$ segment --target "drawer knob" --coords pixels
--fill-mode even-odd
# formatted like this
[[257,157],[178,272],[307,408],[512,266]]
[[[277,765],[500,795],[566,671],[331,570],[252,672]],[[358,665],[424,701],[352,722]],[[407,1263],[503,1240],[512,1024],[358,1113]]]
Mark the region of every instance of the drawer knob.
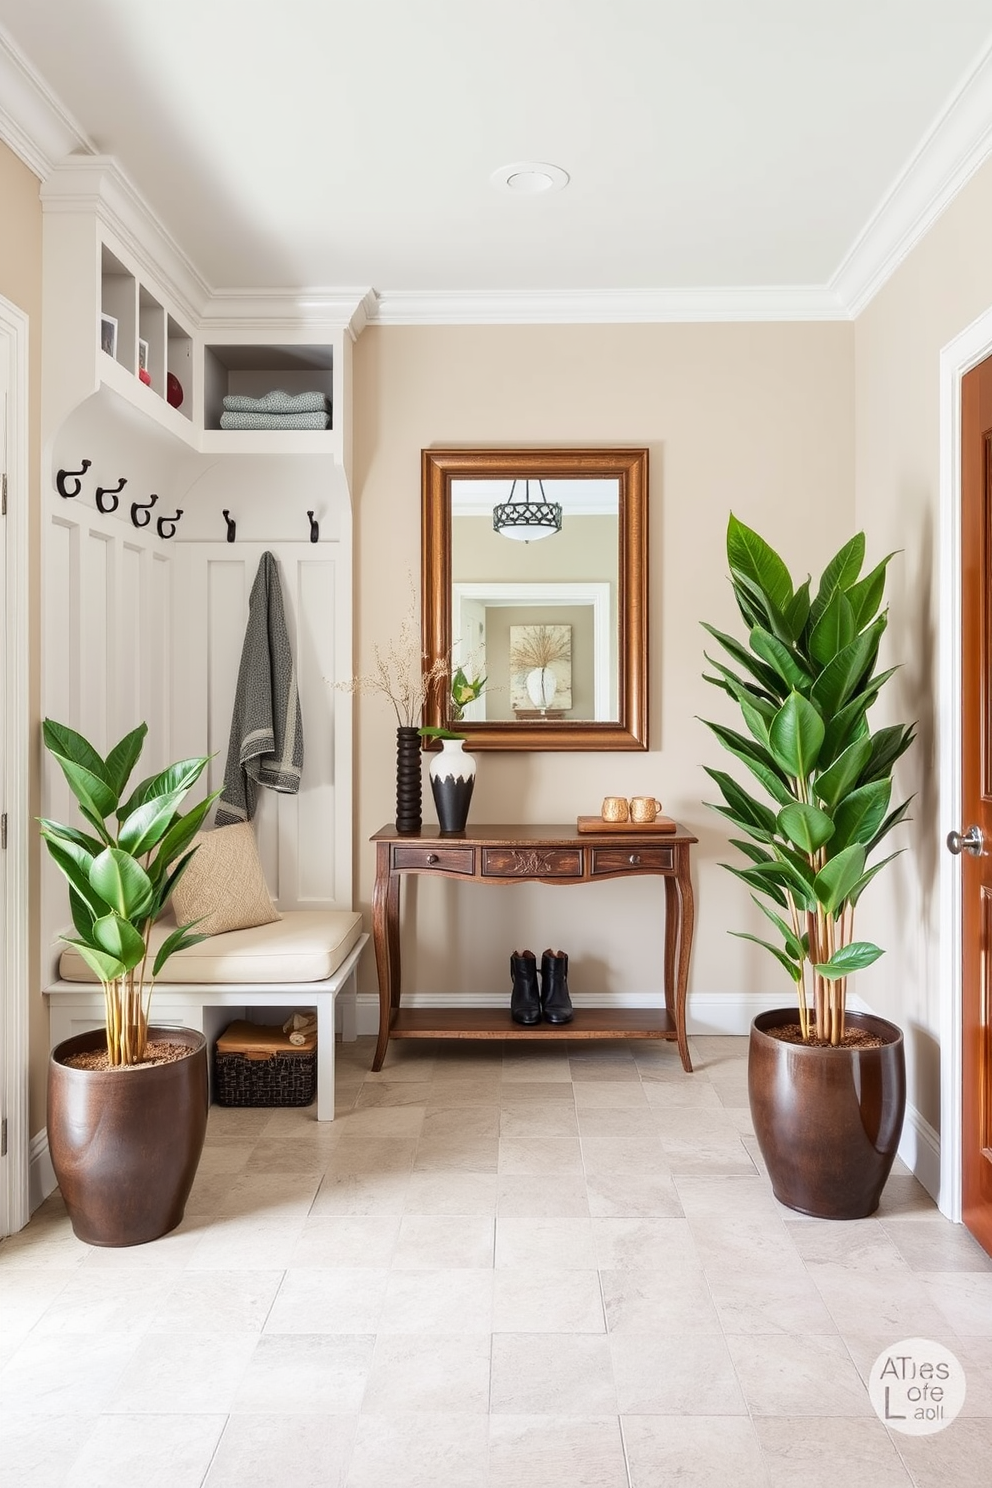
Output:
[[434,853],[428,853],[426,860],[429,865],[436,864],[439,860],[438,854]]
[[629,863],[633,866],[638,866],[641,861],[641,857],[639,853],[631,853],[629,856]]

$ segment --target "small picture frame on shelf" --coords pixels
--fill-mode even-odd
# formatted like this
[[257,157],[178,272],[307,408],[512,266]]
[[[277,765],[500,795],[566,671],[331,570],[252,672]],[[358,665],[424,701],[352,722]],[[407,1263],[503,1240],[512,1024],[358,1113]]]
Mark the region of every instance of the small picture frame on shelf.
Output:
[[101,349],[111,357],[116,358],[117,351],[118,321],[116,317],[101,313],[100,338]]
[[149,369],[150,349],[148,340],[138,338],[138,376],[140,381],[146,385],[151,385],[151,375]]

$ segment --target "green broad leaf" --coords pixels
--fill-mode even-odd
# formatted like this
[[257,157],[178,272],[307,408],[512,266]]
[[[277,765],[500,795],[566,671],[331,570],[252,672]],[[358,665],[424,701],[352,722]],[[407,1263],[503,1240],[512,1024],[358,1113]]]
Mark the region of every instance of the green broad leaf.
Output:
[[868,844],[866,853],[870,854],[891,830],[903,821],[914,797],[912,795],[886,817],[878,831]]
[[789,907],[788,902],[785,894],[773,880],[757,874],[754,868],[739,868],[731,864],[721,863],[720,866],[746,883],[749,887],[767,895],[776,903],[785,908]]
[[812,870],[808,868],[806,876],[789,861],[781,859],[773,862],[754,864],[752,871],[755,877],[778,885],[791,897],[798,909],[806,912],[814,910],[817,902],[812,888],[813,878]]
[[759,686],[771,697],[776,698],[782,696],[782,685],[778,674],[770,667],[762,663],[739,641],[705,622],[701,622],[704,629],[718,641],[738,665],[754,677]]
[[222,792],[215,791],[183,815],[178,816],[160,843],[155,859],[148,871],[153,881],[159,881],[168,870],[170,865],[183,853],[201,828],[210,808]]
[[782,558],[754,531],[741,522],[731,513],[728,521],[727,538],[727,555],[732,574],[751,581],[759,593],[763,593],[778,611],[785,612],[793,597],[793,586],[790,574]]
[[785,618],[790,642],[794,644],[798,642],[806,627],[809,618],[811,606],[810,595],[810,580],[808,576],[804,583],[796,591],[791,602],[786,611]]
[[63,937],[65,943],[76,946],[82,958],[102,983],[113,982],[124,976],[128,969],[121,961],[100,949],[89,945],[75,938]]
[[892,668],[873,677],[870,686],[857,693],[837,712],[825,721],[825,737],[820,759],[820,763],[824,769],[856,738],[861,736],[867,731],[866,714],[869,707],[873,704],[882,688],[898,668]]
[[757,586],[753,581],[735,574],[733,580],[734,591],[743,620],[749,629],[756,627],[767,629],[785,645],[790,646],[794,640],[787,618],[787,612],[779,609]]
[[852,606],[858,631],[862,630],[875,616],[881,604],[884,592],[887,565],[895,553],[890,553],[865,577],[849,588],[847,597]]
[[891,798],[891,781],[884,779],[858,788],[845,797],[834,810],[833,818],[836,831],[830,855],[854,843],[865,845],[872,841],[885,818]]
[[755,843],[740,839],[731,839],[729,843],[755,863],[766,863],[775,861],[771,854],[764,848]]
[[726,806],[710,802],[702,802],[707,809],[711,809],[725,817],[733,827],[748,833],[757,841],[771,844],[775,841],[774,831],[762,827],[755,822],[743,819],[730,808]]
[[822,574],[817,595],[810,610],[814,627],[837,593],[848,590],[857,580],[864,560],[865,546],[865,536],[862,531],[848,541],[828,563]]
[[94,861],[90,871],[90,884],[114,911],[125,919],[137,919],[147,911],[153,899],[153,888],[148,876],[131,855],[118,848],[107,848]]
[[880,640],[887,622],[884,612],[848,646],[838,653],[819,675],[813,685],[811,696],[824,718],[830,718],[852,698],[859,683],[874,661]]
[[114,789],[119,800],[126,786],[135,765],[140,755],[147,732],[147,724],[142,723],[123,738],[109,753],[106,760],[107,779]]
[[107,913],[110,907],[90,883],[90,871],[95,860],[81,845],[61,840],[53,840],[43,831],[43,836],[51,856],[69,884],[71,891],[75,891],[89,908],[95,918]]
[[884,952],[872,943],[860,941],[853,942],[835,951],[827,962],[816,964],[814,968],[817,974],[829,980],[836,980],[845,977],[874,963]]
[[119,960],[128,971],[139,965],[145,954],[144,938],[128,921],[111,912],[108,916],[93,921],[92,940],[96,943],[94,947]]
[[112,778],[102,757],[84,737],[70,728],[47,718],[42,724],[44,745],[63,766],[65,761],[79,766],[103,781],[108,787],[112,787]]
[[852,643],[858,633],[851,604],[843,592],[837,592],[812,628],[809,641],[810,655],[823,667],[827,666],[836,655]]
[[812,686],[812,678],[801,664],[795,651],[766,630],[756,626],[750,633],[750,645],[755,654],[770,667],[779,678],[786,683],[790,690],[802,692]]
[[813,781],[813,788],[817,796],[829,809],[833,809],[837,804],[858,782],[871,753],[872,743],[866,735],[850,744],[828,768]]
[[155,896],[150,907],[150,912],[156,916],[161,912],[187,868],[189,863],[199,850],[198,846],[193,848],[175,862],[162,880],[156,880]]
[[208,934],[189,933],[192,925],[200,923],[199,919],[187,925],[180,926],[167,937],[159,949],[153,965],[153,977],[157,977],[171,956],[177,952],[208,939]]
[[899,849],[876,864],[862,876],[854,887],[849,893],[848,898],[853,907],[857,904],[864,890],[876,875],[886,866],[902,853],[905,849]]
[[178,792],[184,793],[190,789],[209,762],[209,757],[194,757],[177,762],[164,771],[141,781],[129,799],[118,811],[118,819],[123,822],[135,810],[153,798]]
[[860,879],[864,870],[865,850],[862,845],[856,843],[846,848],[828,861],[815,877],[813,888],[817,901],[827,913],[835,913],[846,901],[850,892]]
[[182,789],[166,795],[151,798],[128,815],[121,823],[118,839],[118,846],[134,856],[139,857],[151,851],[164,837],[173,823],[178,806],[186,794]]
[[70,883],[68,889],[70,908],[73,924],[79,936],[86,940],[92,940],[92,929],[95,918],[87,903]]
[[47,839],[56,839],[82,847],[93,857],[103,850],[105,843],[82,832],[77,829],[60,824],[45,818],[38,818],[39,824],[43,834]]
[[835,831],[834,823],[830,816],[813,805],[795,802],[779,811],[777,822],[780,831],[797,847],[808,854],[813,854],[833,836]]
[[802,963],[806,957],[806,949],[803,943],[788,924],[753,895],[754,902],[762,912],[779,931],[783,936],[786,952],[792,961]]
[[802,965],[792,961],[783,950],[758,937],[742,932],[732,932],[731,934],[738,938],[744,939],[761,946],[771,953],[788,973],[794,982],[798,983],[802,977]]
[[741,704],[758,710],[764,719],[769,722],[780,705],[779,699],[771,696],[762,688],[737,676],[706,653],[704,658],[721,673],[721,680],[728,692]]
[[817,763],[825,732],[822,718],[812,703],[798,692],[793,691],[781,707],[771,723],[769,731],[769,745],[776,765],[790,778],[804,780],[811,774]]
[[728,806],[745,823],[752,823],[768,833],[774,834],[776,822],[774,810],[751,797],[728,773],[704,766],[705,771],[720,789]]
[[868,757],[859,777],[859,783],[866,784],[889,775],[895,763],[914,741],[916,734],[916,724],[899,725],[883,728],[871,736]]
[[88,820],[97,828],[100,835],[106,841],[112,840],[105,824],[105,818],[111,815],[117,807],[117,795],[101,777],[85,767],[58,755],[54,755],[60,766],[68,784]]
[[787,804],[793,799],[786,782],[768,752],[757,743],[724,726],[700,719],[709,727],[725,748],[746,765],[774,799],[781,804]]

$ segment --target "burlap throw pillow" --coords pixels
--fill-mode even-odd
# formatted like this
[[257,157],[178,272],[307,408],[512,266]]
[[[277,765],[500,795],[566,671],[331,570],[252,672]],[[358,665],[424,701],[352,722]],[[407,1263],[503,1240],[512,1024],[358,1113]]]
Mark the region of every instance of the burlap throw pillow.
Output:
[[198,833],[193,843],[198,849],[171,896],[176,920],[182,924],[199,919],[198,932],[209,935],[266,924],[282,918],[273,905],[263,875],[253,828],[249,821]]

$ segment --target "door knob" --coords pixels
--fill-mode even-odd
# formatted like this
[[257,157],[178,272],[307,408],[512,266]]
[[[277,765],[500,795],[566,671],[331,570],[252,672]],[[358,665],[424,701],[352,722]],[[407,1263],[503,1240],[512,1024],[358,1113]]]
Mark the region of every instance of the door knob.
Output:
[[948,835],[946,841],[947,848],[953,855],[960,855],[963,851],[974,857],[979,857],[983,854],[984,842],[982,831],[977,825],[973,825],[963,834],[952,830]]

